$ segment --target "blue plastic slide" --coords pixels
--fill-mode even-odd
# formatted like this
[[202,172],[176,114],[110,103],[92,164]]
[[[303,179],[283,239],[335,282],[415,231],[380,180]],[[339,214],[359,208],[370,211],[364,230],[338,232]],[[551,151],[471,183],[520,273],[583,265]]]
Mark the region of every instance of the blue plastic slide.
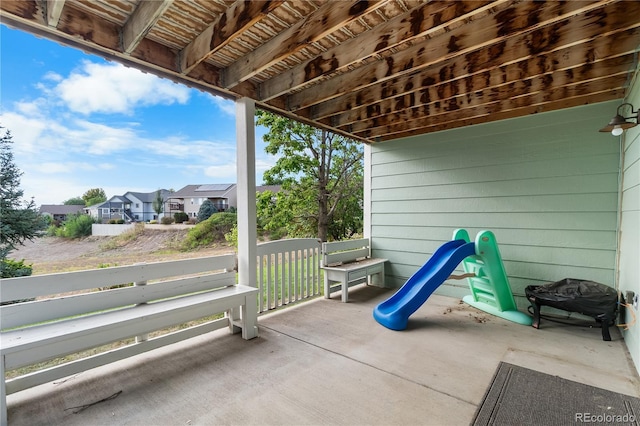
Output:
[[463,259],[469,256],[475,255],[475,243],[462,240],[453,240],[442,245],[422,267],[408,279],[406,283],[389,299],[379,304],[374,310],[373,315],[377,322],[386,327],[393,330],[403,330],[407,328],[408,319],[449,276]]

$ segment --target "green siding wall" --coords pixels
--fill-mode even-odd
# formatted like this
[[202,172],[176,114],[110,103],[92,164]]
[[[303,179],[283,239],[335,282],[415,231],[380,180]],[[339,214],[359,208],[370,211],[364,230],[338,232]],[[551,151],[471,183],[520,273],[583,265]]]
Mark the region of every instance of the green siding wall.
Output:
[[[482,229],[491,229],[496,235],[514,294],[522,296],[527,285],[544,283],[568,277],[588,279],[614,286],[616,258],[618,212],[619,146],[615,137],[596,131],[608,122],[619,102],[608,102],[581,107],[377,144],[371,146],[371,234],[375,256],[389,258],[387,283],[398,287],[425,262],[439,246],[450,239],[454,230],[460,227],[468,229],[472,238]],[[467,281],[449,281],[437,291],[442,294],[460,297],[468,293]]]
[[[623,168],[620,245],[619,273],[619,289],[624,295],[626,291],[632,291],[636,294],[640,294],[640,125],[626,131],[623,137]],[[626,344],[637,369],[640,373],[640,312],[637,308],[634,315],[638,318],[635,324],[627,331],[623,332]],[[636,108],[640,108],[640,77],[637,73],[627,101],[633,104]],[[631,322],[630,314],[627,319]]]

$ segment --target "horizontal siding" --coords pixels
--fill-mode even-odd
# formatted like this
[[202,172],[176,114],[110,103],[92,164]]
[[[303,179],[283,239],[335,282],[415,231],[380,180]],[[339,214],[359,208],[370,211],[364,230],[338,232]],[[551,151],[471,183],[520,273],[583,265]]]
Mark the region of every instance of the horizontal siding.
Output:
[[[393,285],[400,286],[445,242],[449,240],[455,228],[467,228],[472,238],[483,228],[495,232],[514,294],[522,296],[525,286],[559,280],[567,277],[589,279],[613,286],[617,242],[616,233],[618,214],[619,147],[611,136],[596,131],[608,121],[618,103],[600,104],[459,129],[373,145],[371,176],[371,230],[373,255],[390,259],[387,280]],[[439,293],[459,296],[469,293],[466,281],[450,281],[440,288]]]
[[445,227],[449,229],[461,227],[465,228],[476,227],[480,221],[485,228],[498,229],[541,230],[560,230],[575,231],[579,230],[596,231],[615,231],[616,212],[586,212],[579,215],[572,215],[561,212],[543,212],[532,215],[526,212],[512,212],[508,215],[497,213],[450,212],[446,215],[432,212],[410,213],[397,212],[395,213],[377,214],[372,220],[372,224],[384,231],[384,226],[413,227],[421,228],[415,231],[420,232],[425,229],[424,225],[429,223],[429,228]]
[[[632,291],[636,294],[640,294],[640,125],[626,131],[624,137],[624,148],[621,220],[619,267],[619,290],[624,294],[628,291]],[[636,323],[623,333],[625,341],[637,370],[640,372],[640,321]],[[636,108],[640,107],[640,74],[636,73],[635,81],[627,101],[633,104]],[[635,316],[640,318],[640,312],[636,309]],[[627,317],[627,322],[631,322],[631,318]]]
[[[444,168],[436,164],[433,169],[425,169],[426,165],[421,163],[421,169],[412,171],[412,166],[399,163],[394,163],[403,173],[381,175],[378,167],[374,165],[372,169],[372,185],[375,189],[406,187],[415,187],[439,185],[450,185],[464,183],[482,183],[489,184],[514,180],[544,178],[559,178],[593,176],[612,173],[609,164],[618,162],[619,154],[605,152],[598,155],[580,156],[561,158],[554,158],[549,153],[548,158],[535,161],[508,163],[502,165],[494,164],[480,166],[472,164],[465,168],[463,158],[456,158],[457,168]],[[430,161],[438,162],[438,158],[431,158]],[[465,156],[464,160],[473,161]]]

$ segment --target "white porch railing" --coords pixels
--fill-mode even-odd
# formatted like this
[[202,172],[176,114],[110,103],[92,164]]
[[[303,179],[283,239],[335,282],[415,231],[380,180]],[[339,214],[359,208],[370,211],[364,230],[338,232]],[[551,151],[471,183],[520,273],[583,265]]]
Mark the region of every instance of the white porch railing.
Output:
[[320,269],[321,244],[319,240],[309,238],[305,239],[288,239],[257,244],[257,273],[259,293],[258,308],[259,313],[301,300],[319,295],[322,288]]

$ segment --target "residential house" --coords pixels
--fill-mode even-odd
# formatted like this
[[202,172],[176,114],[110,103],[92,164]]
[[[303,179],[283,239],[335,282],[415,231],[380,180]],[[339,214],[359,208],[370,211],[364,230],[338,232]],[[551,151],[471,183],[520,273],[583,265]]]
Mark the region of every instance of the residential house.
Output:
[[54,205],[44,204],[39,207],[39,212],[41,215],[51,217],[55,221],[59,221],[61,222],[66,220],[68,215],[72,215],[80,213],[83,213],[84,205]]
[[170,214],[168,210],[169,204],[168,199],[172,192],[165,189],[160,189],[161,195],[164,201],[163,212],[158,215],[153,206],[157,191],[147,193],[135,192],[127,192],[123,195],[118,195],[114,196],[102,203],[85,208],[85,212],[91,215],[102,222],[107,222],[112,219],[119,220],[123,220],[127,222],[144,222],[152,220],[157,220],[162,217]]
[[[237,208],[237,184],[227,183],[222,184],[200,184],[188,185],[169,195],[167,212],[172,215],[177,212],[184,212],[191,218],[196,218],[200,208],[203,203],[207,199],[211,201],[219,212],[225,212],[232,208]],[[273,186],[256,186],[256,192],[259,193],[268,190],[275,192],[280,191],[280,186],[275,185]]]

